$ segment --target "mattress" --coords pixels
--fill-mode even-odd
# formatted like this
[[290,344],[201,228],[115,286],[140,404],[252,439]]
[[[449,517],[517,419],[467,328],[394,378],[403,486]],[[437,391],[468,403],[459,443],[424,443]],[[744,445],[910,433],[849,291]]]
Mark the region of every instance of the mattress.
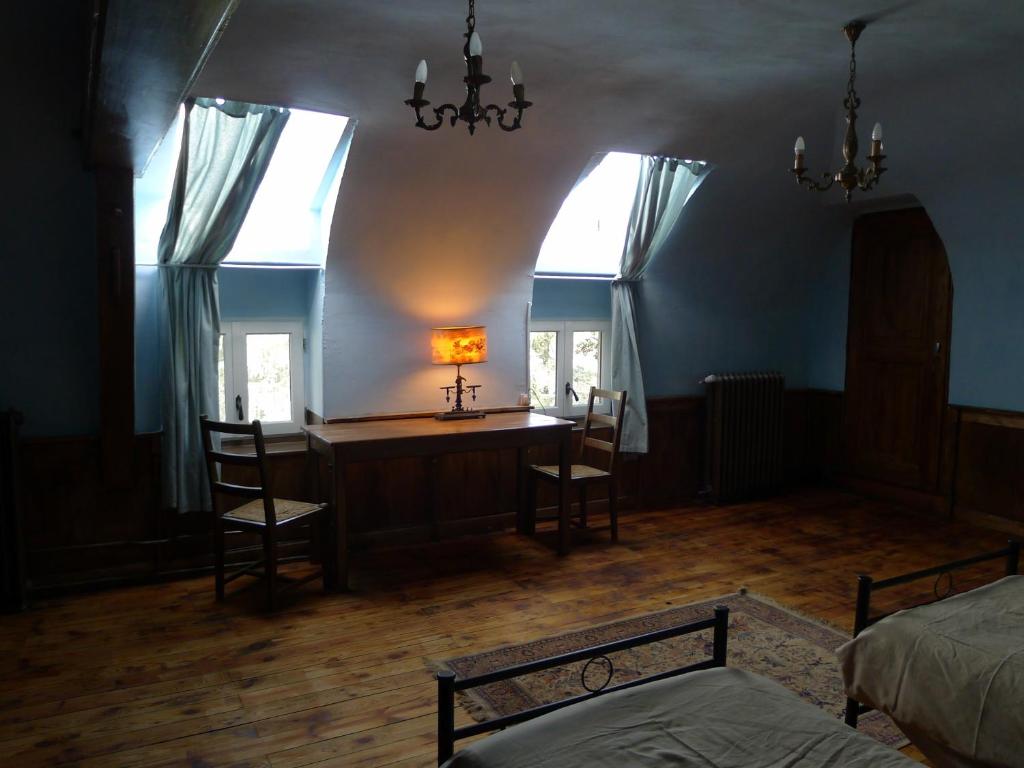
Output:
[[1024,766],[1024,576],[1013,576],[948,599],[893,614],[870,627],[838,651],[847,692],[853,699],[887,713],[920,746],[928,745],[927,754],[942,765]]
[[883,768],[916,766],[913,761],[857,731],[775,683],[752,673],[730,668],[718,668],[683,675],[596,697],[499,732],[464,748],[445,765],[449,768],[613,768],[656,766],[716,768],[823,768],[835,766]]

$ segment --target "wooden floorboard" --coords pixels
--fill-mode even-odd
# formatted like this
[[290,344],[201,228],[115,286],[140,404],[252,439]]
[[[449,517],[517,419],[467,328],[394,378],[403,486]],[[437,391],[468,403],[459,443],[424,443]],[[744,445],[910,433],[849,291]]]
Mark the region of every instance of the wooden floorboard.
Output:
[[[1002,546],[1006,535],[958,523],[938,522],[885,504],[834,491],[806,491],[780,499],[725,508],[701,507],[623,515],[620,544],[612,545],[605,534],[581,532],[571,557],[557,558],[552,531],[531,539],[505,533],[357,556],[351,594],[323,595],[311,584],[289,598],[277,615],[261,613],[259,590],[232,589],[226,603],[215,604],[211,577],[49,600],[25,614],[5,618],[0,627],[0,750],[4,764],[23,766],[253,766],[283,768],[342,766],[432,766],[435,746],[435,693],[431,668],[436,661],[748,589],[850,630],[856,572],[891,575]],[[966,585],[997,571],[978,568],[967,575]]]

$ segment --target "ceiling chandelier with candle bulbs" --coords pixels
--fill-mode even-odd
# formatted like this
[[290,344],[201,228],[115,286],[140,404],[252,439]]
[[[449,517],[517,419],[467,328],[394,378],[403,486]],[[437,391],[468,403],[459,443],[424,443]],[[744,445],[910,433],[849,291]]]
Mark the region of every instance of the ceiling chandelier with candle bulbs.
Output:
[[420,61],[415,73],[414,95],[404,102],[416,112],[416,126],[428,130],[437,130],[445,121],[445,113],[450,112],[449,120],[452,126],[457,125],[460,120],[467,124],[470,135],[474,133],[479,122],[490,125],[494,116],[499,127],[506,131],[513,131],[520,128],[524,110],[532,104],[526,100],[522,72],[517,62],[513,61],[511,67],[511,78],[513,85],[513,100],[506,105],[516,112],[510,123],[505,122],[508,110],[495,104],[481,106],[481,87],[492,80],[483,72],[482,57],[482,43],[479,35],[475,30],[475,0],[469,0],[469,12],[466,19],[467,30],[464,36],[466,40],[463,50],[468,73],[463,79],[467,96],[460,108],[450,102],[433,108],[434,121],[427,124],[421,111],[431,103],[423,98],[429,69],[425,60]]
[[858,141],[856,132],[857,110],[861,103],[855,89],[856,66],[855,45],[866,24],[862,21],[852,21],[842,29],[851,45],[850,72],[844,106],[847,110],[847,127],[842,152],[846,164],[836,173],[823,173],[823,184],[805,176],[806,170],[804,163],[805,143],[802,136],[797,138],[794,148],[795,156],[792,172],[800,184],[816,191],[826,191],[837,181],[845,192],[846,201],[850,202],[854,188],[867,191],[875,186],[886,169],[882,164],[884,160],[881,123],[875,123],[871,136],[870,152],[866,158],[870,164],[867,168],[858,168],[855,161],[858,150]]

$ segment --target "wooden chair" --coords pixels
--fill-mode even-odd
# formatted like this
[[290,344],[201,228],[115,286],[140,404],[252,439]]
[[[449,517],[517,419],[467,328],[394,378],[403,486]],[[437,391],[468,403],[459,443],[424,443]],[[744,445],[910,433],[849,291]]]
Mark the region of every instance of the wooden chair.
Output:
[[[278,531],[285,527],[307,522],[313,528],[326,518],[327,505],[274,498],[270,487],[264,438],[260,422],[256,419],[251,425],[217,422],[201,416],[201,429],[211,493],[215,514],[215,546],[216,598],[223,601],[225,584],[245,574],[265,578],[267,608],[274,611],[280,593],[323,576],[326,589],[326,579],[323,569],[296,580],[277,574],[278,546]],[[225,535],[226,531],[245,531],[259,533],[263,541],[263,559],[240,567],[230,575],[225,575]],[[238,454],[214,450],[212,435],[216,433],[252,437],[256,454]],[[250,486],[226,482],[219,477],[218,466],[238,466],[256,469],[259,484]],[[251,501],[225,511],[224,497],[247,498]],[[320,537],[311,536],[311,542]]]
[[[616,470],[622,431],[621,426],[627,399],[627,391],[613,391],[591,387],[581,443],[579,464],[571,464],[571,485],[578,489],[579,513],[573,517],[579,518],[580,527],[587,527],[587,490],[589,485],[600,482],[608,483],[608,504],[612,542],[618,540],[617,498],[618,493]],[[536,491],[538,479],[556,483],[559,481],[559,465],[530,465],[528,497],[530,505],[531,529],[538,519],[545,520],[558,519],[554,517],[536,518]],[[601,469],[584,463],[587,447],[609,453],[607,469]],[[617,403],[614,411],[616,415],[612,416],[594,412],[594,404],[597,397]],[[608,441],[592,437],[591,432],[595,426],[612,428],[612,439]]]

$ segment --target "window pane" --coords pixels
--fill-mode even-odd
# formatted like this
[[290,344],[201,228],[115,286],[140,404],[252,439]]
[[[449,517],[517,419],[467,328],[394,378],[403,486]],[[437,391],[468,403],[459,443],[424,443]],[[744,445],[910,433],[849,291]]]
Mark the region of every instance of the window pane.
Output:
[[272,334],[246,334],[246,360],[249,418],[272,422],[291,421],[290,340],[290,335],[286,333]]
[[600,387],[601,341],[601,331],[574,331],[572,342],[572,372],[573,389],[578,393],[582,403],[589,395],[590,387]]
[[[342,116],[292,109],[289,119],[277,144],[269,165],[225,263],[283,263],[321,266],[324,262],[328,242],[320,240],[320,231],[322,207],[328,208],[328,220],[333,214],[333,200],[327,205],[320,197],[326,174],[332,173],[332,161],[348,120]],[[340,168],[333,168],[334,177],[327,179],[327,187],[338,191],[334,183]]]
[[222,422],[227,420],[226,411],[226,379],[224,343],[224,334],[220,334],[218,340],[218,359],[217,363],[218,371],[218,390],[219,418]]
[[558,333],[554,331],[536,331],[530,333],[530,393],[532,404],[545,408],[550,408],[556,406],[557,384],[557,374],[556,370],[557,356]]
[[542,245],[536,266],[536,272],[591,275],[615,275],[618,270],[641,167],[642,155],[610,152],[592,172],[572,190],[563,203]]

